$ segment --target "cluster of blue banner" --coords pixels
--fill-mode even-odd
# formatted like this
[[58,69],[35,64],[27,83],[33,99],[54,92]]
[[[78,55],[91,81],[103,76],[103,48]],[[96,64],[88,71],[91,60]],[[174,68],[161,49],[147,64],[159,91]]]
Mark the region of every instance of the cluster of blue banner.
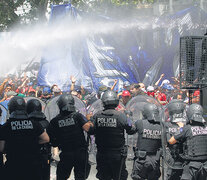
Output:
[[[67,91],[70,86],[70,76],[73,75],[77,78],[77,85],[82,85],[88,89],[97,89],[101,85],[111,86],[116,78],[118,80],[118,84],[117,88],[121,88],[124,81],[128,81],[131,83],[140,82],[144,82],[146,86],[153,84],[159,78],[160,74],[164,73],[166,78],[170,79],[173,76],[178,76],[179,72],[179,41],[181,36],[190,35],[204,35],[207,22],[207,13],[206,13],[197,7],[191,7],[170,15],[164,15],[156,19],[151,25],[143,29],[136,27],[136,22],[139,22],[138,18],[134,20],[135,25],[128,28],[118,26],[116,31],[108,33],[95,33],[91,32],[90,36],[77,38],[73,41],[66,41],[62,44],[55,43],[46,49],[42,56],[41,64],[38,76],[38,84],[44,86],[51,86],[55,84],[59,85],[63,91]],[[81,16],[70,4],[68,5],[53,6],[50,20],[50,24],[58,24],[61,19],[66,18],[71,22],[77,20],[77,16]],[[115,21],[101,16],[97,17],[105,22],[115,22]],[[81,15],[82,21],[84,21],[84,15]]]

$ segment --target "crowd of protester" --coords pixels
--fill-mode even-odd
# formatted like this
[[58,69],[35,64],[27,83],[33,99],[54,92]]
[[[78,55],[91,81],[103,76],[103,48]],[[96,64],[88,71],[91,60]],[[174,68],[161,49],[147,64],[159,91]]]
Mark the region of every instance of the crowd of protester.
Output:
[[[120,99],[120,103],[116,110],[123,110],[128,101],[133,97],[139,95],[147,95],[152,97],[156,99],[160,104],[165,105],[169,103],[173,99],[178,99],[182,100],[187,103],[189,103],[189,99],[191,99],[193,103],[199,103],[200,99],[200,94],[199,90],[196,90],[192,93],[190,95],[188,90],[180,89],[180,85],[179,78],[172,77],[172,80],[164,79],[165,75],[161,74],[160,78],[153,85],[147,86],[143,83],[139,82],[140,83],[132,83],[131,85],[129,81],[125,81],[123,84],[123,88],[117,90],[117,94]],[[39,98],[43,101],[46,102],[50,99],[63,93],[59,87],[55,84],[50,87],[48,86],[38,86],[36,77],[27,77],[26,73],[24,73],[24,76],[20,78],[11,75],[7,78],[3,79],[0,86],[0,102],[5,106],[10,99],[15,96],[23,96],[21,97],[30,96]],[[100,85],[97,91],[90,91],[86,90],[83,86],[76,86],[76,79],[73,75],[69,78],[71,79],[70,93],[75,96],[76,96],[85,102],[86,105],[89,106],[100,97],[103,92],[109,89],[114,90],[117,85],[118,79],[115,80],[113,86],[109,87],[102,85]]]

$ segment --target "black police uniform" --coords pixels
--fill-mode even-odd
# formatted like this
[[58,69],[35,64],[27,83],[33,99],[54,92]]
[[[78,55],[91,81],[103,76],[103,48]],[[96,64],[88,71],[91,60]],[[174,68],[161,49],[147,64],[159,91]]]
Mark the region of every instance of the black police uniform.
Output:
[[130,119],[124,114],[115,110],[118,105],[119,101],[115,92],[110,90],[106,90],[103,95],[101,99],[105,110],[97,112],[92,118],[92,122],[94,123],[93,134],[95,134],[95,140],[97,147],[97,154],[96,158],[97,162],[97,173],[96,177],[101,180],[126,180],[128,176],[128,172],[127,172],[125,163],[127,155],[127,148],[125,145],[124,129],[128,134],[132,134],[136,131]]
[[[173,145],[168,145],[172,159],[171,161],[173,168],[168,167],[167,172],[167,179],[170,180],[180,180],[183,170],[183,168],[182,167],[184,162],[183,161],[182,157],[179,155],[181,155],[183,151],[183,147],[181,143],[177,143]],[[167,122],[166,124],[165,122],[166,136],[168,142],[169,140],[172,136],[180,134],[180,130],[179,126],[175,123]]]
[[197,104],[191,104],[188,109],[187,112],[188,121],[186,126],[180,128],[181,133],[177,135],[176,135],[169,140],[169,143],[174,144],[172,143],[181,142],[183,145],[183,152],[182,157],[185,161],[185,162],[181,179],[184,180],[191,180],[195,179],[202,180],[206,180],[207,176],[207,127],[203,118],[203,109],[201,105]]
[[[173,137],[178,141],[183,142],[183,156],[182,156],[186,163],[183,169],[183,173],[181,179],[184,180],[189,180],[193,179],[200,180],[206,180],[207,174],[207,126],[203,125],[204,126],[197,124],[199,125],[187,125],[182,129],[181,127],[181,133]],[[203,172],[199,172],[200,168],[202,168],[204,166],[206,170],[202,169]]]
[[[25,105],[23,102],[24,100],[19,97],[11,99],[9,105],[10,117],[7,121],[3,126],[2,131],[2,140],[5,140],[6,156],[7,160],[5,166],[5,172],[6,180],[41,180],[40,167],[40,154],[38,140],[39,142],[39,137],[44,131],[41,125],[33,120],[29,120],[25,110],[24,111]],[[16,106],[16,101],[20,101],[20,103],[23,106],[19,108],[17,107],[18,110],[15,110]]]
[[138,180],[143,179],[154,180],[159,179],[160,175],[161,175],[160,170],[160,159],[161,137],[161,128],[160,124],[159,111],[156,105],[152,104],[146,104],[142,113],[145,119],[141,120],[138,120],[135,124],[138,133],[137,146],[134,150],[135,152],[135,156],[133,168],[131,176],[133,180]]
[[[170,122],[167,122],[163,125],[165,125],[166,137],[168,143],[169,140],[172,136],[180,134],[180,128],[177,123],[180,122],[184,123],[186,122],[186,118],[184,112],[185,108],[185,104],[182,100],[178,100],[177,99],[170,101],[170,102],[167,106],[169,113],[170,118]],[[171,156],[172,159],[170,160],[171,166],[174,168],[168,167],[167,170],[167,179],[170,180],[180,180],[183,170],[183,160],[180,155],[183,151],[183,147],[181,143],[177,142],[179,143],[177,143],[173,145],[168,144],[168,148],[170,152]]]
[[[85,180],[88,175],[86,171],[88,163],[88,144],[85,138],[83,129],[82,128],[85,123],[87,123],[87,119],[81,114],[75,111],[74,102],[74,98],[70,95],[61,95],[59,99],[59,106],[61,113],[51,120],[48,129],[48,133],[50,137],[51,142],[54,147],[58,146],[58,148],[62,151],[60,154],[60,160],[57,167],[57,180],[64,180],[68,179],[71,173],[72,168],[74,167],[74,174],[76,180]],[[62,100],[64,105],[60,105]],[[71,104],[66,104],[71,102],[69,101],[73,101]],[[65,112],[60,109],[65,109]]]
[[124,129],[128,134],[133,134],[132,125],[131,120],[126,117],[126,115],[113,109],[107,109],[97,113],[93,116],[92,121],[94,124],[94,128],[95,140],[97,147],[97,175],[96,177],[101,180],[112,180],[110,179],[119,180],[126,180],[128,176],[128,171],[127,173],[125,162],[127,154],[125,144]]
[[[42,106],[39,100],[35,99],[32,99],[28,101],[26,106],[26,110],[28,114],[28,118],[31,120],[33,120],[36,122],[40,123],[44,130],[46,130],[49,125],[49,123],[46,119],[46,117],[42,111]],[[50,180],[50,170],[51,152],[51,147],[49,143],[45,143],[47,144],[43,144],[39,145],[40,151],[41,157],[40,155],[41,167],[41,172],[42,180]]]
[[146,120],[139,120],[135,123],[138,133],[137,147],[135,150],[135,159],[133,167],[132,175],[131,175],[133,180],[143,179],[154,180],[159,179],[160,175],[160,155],[158,150],[161,148],[161,127],[159,124],[150,122],[149,121],[145,119]]

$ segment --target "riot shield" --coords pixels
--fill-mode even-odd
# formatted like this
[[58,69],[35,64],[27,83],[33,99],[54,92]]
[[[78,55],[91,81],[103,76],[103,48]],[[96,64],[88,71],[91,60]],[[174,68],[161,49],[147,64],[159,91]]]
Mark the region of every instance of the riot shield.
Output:
[[[134,97],[127,103],[126,108],[127,112],[129,115],[131,119],[134,123],[138,120],[143,119],[142,113],[144,105],[147,103],[152,103],[157,105],[161,114],[162,110],[162,107],[158,101],[154,98],[150,96],[144,95],[139,95],[135,97]],[[129,147],[128,152],[128,159],[133,159],[134,157],[133,147],[136,147],[137,139],[138,138],[137,134],[133,135],[127,135],[126,133],[126,143]]]
[[100,111],[104,109],[101,99],[96,100],[93,104],[92,102],[91,106],[88,108],[87,113],[88,114],[93,114],[93,115],[97,113],[99,111]]
[[0,119],[0,124],[3,125],[9,117],[9,114],[7,109],[1,104],[0,103],[0,107],[2,111],[2,115]]
[[[95,136],[91,135],[90,137],[89,150],[89,160],[91,164],[95,164],[96,162],[96,154],[97,150],[95,142]],[[97,112],[102,110],[104,109],[101,99],[99,99],[97,100],[91,104],[91,105],[88,109],[87,114],[93,115],[97,113]]]
[[46,106],[46,102],[45,104],[41,99],[34,97],[24,97],[25,102],[27,103],[29,100],[34,99],[38,100],[41,104],[42,106],[42,112],[44,112]]
[[[50,121],[60,113],[59,108],[57,104],[57,100],[58,100],[60,96],[57,96],[53,98],[48,101],[48,103],[47,103],[44,111],[45,115],[49,121]],[[86,116],[86,107],[83,101],[82,101],[78,98],[75,96],[73,96],[74,98],[76,110],[85,116]]]

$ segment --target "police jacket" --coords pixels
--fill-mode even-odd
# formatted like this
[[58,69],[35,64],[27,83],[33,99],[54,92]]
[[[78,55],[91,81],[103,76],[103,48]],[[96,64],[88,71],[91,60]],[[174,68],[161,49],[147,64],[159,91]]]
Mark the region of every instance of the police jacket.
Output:
[[6,148],[7,159],[14,160],[19,158],[22,159],[36,159],[40,154],[39,149],[39,145],[38,140],[39,142],[39,137],[44,131],[42,127],[39,123],[32,120],[29,120],[27,115],[26,112],[22,111],[14,111],[10,116],[10,117],[7,121],[3,126],[2,131],[2,140],[5,140],[6,142],[5,146]]
[[87,148],[87,144],[82,127],[86,122],[87,124],[87,119],[81,114],[77,112],[72,112],[72,113],[65,111],[58,115],[53,119],[51,120],[47,131],[50,137],[51,142],[54,147],[57,146],[64,152],[65,151],[73,151],[77,149],[78,148]]
[[[34,121],[39,123],[43,128],[45,131],[48,128],[49,124],[49,123],[46,119],[46,117],[43,112],[35,111],[31,113],[28,116],[28,118]],[[50,156],[51,152],[51,145],[48,143],[44,144],[39,145],[41,155],[45,154],[47,155],[49,154]]]
[[[180,134],[180,128],[176,123],[166,122],[165,125],[165,130],[167,142],[168,142],[171,137],[176,135]],[[179,155],[183,153],[183,146],[182,144],[178,142],[178,143],[171,145],[170,144],[168,145],[173,159],[176,161],[182,161],[182,159]]]
[[207,126],[195,125],[187,125],[183,127],[185,128],[181,128],[181,133],[177,135],[174,136],[174,138],[178,141],[184,142],[183,143],[183,153],[182,157],[186,160],[200,161],[204,161],[207,160]]
[[149,122],[149,121],[145,119],[143,120],[138,120],[135,124],[138,134],[137,146],[138,150],[145,151],[149,153],[155,154],[157,151],[161,146],[161,128],[160,124],[156,123]]
[[39,122],[42,126],[45,130],[49,125],[49,123],[46,119],[46,115],[45,117],[44,113],[36,111],[33,112],[28,115],[29,120],[30,119],[34,119],[32,120]]
[[124,129],[128,134],[132,134],[136,132],[134,130],[133,128],[131,120],[124,114],[120,112],[113,109],[109,109],[101,111],[97,113],[92,117],[92,121],[94,124],[94,130],[93,134],[95,134],[96,139],[95,139],[97,146],[98,150],[112,150],[110,149],[118,150],[122,148],[125,144]]

